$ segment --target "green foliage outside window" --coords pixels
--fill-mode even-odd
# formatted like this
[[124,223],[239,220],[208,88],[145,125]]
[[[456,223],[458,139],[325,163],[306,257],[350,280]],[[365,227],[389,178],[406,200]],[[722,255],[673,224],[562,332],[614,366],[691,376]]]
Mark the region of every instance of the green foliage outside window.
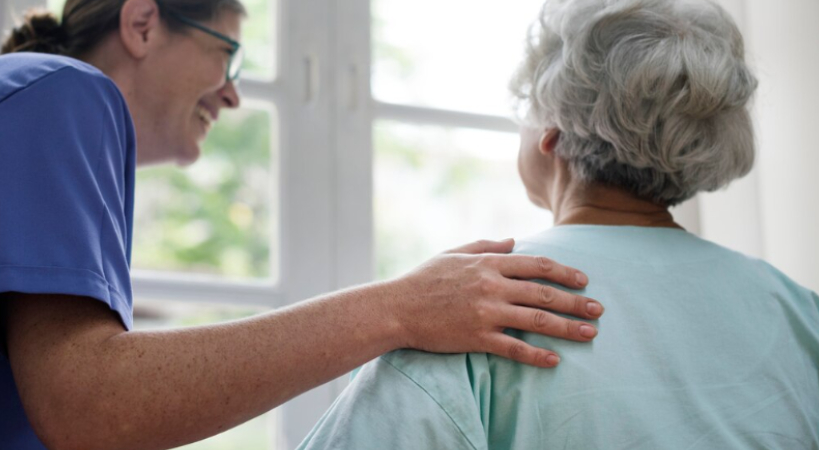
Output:
[[204,145],[202,157],[194,165],[183,169],[173,166],[159,166],[139,170],[137,176],[133,266],[138,269],[181,271],[245,278],[262,278],[275,275],[271,270],[272,192],[275,176],[271,168],[271,117],[267,111],[253,110],[225,111]]

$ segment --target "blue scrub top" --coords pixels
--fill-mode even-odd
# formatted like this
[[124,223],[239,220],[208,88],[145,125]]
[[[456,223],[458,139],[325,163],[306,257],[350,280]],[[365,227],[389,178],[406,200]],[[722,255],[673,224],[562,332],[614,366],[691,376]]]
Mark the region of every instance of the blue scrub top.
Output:
[[[0,292],[64,294],[94,298],[104,303],[117,313],[126,329],[132,328],[132,295],[130,277],[136,147],[133,123],[123,96],[114,83],[96,68],[71,58],[33,53],[16,53],[0,57]],[[41,450],[46,449],[35,435],[22,407],[3,341],[0,357],[0,449]]]

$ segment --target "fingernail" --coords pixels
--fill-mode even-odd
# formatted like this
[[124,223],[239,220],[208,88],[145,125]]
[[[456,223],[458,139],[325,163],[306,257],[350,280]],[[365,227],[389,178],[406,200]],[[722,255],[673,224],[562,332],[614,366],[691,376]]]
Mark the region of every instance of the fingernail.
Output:
[[576,273],[576,280],[579,285],[584,286],[588,283],[588,277],[584,274],[580,272]]
[[556,355],[551,355],[547,357],[546,361],[548,365],[553,366],[559,364],[560,360],[560,358]]
[[584,325],[580,327],[579,331],[582,337],[591,338],[595,336],[598,332],[594,328],[588,325]]
[[602,312],[602,306],[599,304],[595,302],[588,302],[586,308],[589,315],[595,316],[600,315]]

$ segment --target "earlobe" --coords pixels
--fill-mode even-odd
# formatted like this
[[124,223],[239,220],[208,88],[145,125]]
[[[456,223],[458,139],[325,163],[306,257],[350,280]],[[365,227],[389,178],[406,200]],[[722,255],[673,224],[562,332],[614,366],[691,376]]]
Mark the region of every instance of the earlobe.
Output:
[[122,8],[120,15],[120,36],[124,45],[128,51],[134,58],[141,59],[147,56],[153,40],[159,30],[160,18],[158,6],[154,0],[126,0]]
[[540,137],[538,148],[540,152],[545,155],[552,154],[559,140],[560,134],[560,130],[557,128],[551,128],[544,131],[543,132]]

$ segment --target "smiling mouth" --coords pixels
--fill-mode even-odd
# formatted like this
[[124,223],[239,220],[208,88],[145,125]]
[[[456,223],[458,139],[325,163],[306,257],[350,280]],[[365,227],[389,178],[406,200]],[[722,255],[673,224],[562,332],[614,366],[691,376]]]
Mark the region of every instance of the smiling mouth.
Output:
[[204,107],[200,105],[197,105],[196,112],[198,116],[206,125],[209,129],[213,125],[214,119],[210,112]]

